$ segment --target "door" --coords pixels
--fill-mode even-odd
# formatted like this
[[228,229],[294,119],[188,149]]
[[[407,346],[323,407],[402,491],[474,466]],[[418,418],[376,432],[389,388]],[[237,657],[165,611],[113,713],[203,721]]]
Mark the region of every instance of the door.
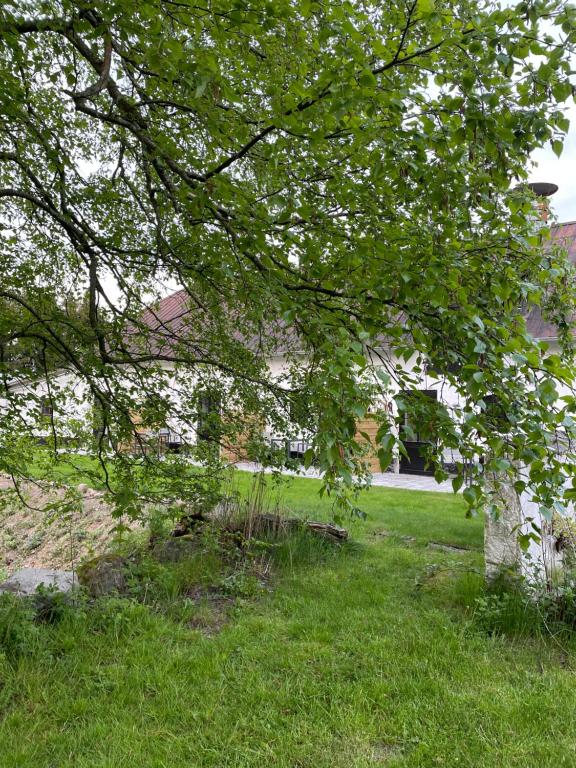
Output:
[[[400,425],[400,436],[403,441],[406,450],[407,456],[400,455],[400,472],[403,473],[432,476],[433,474],[433,468],[426,468],[426,462],[425,453],[431,442],[428,436],[425,440],[421,434],[421,429],[418,424],[409,418],[408,414],[404,414],[404,423]],[[420,397],[424,396],[436,401],[438,398],[438,394],[437,390],[419,390],[417,391],[406,391],[402,394],[408,398],[416,396]]]

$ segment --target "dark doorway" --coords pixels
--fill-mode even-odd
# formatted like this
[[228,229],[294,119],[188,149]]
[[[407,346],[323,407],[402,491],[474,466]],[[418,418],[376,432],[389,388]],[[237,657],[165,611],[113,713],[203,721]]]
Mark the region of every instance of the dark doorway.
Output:
[[[434,472],[433,468],[426,467],[426,459],[425,454],[431,443],[431,439],[424,439],[420,425],[414,421],[414,417],[404,414],[404,421],[400,426],[400,435],[406,450],[407,456],[400,455],[400,473],[432,476]],[[406,391],[402,393],[406,399],[427,397],[435,401],[439,398],[437,390],[419,390],[417,391]]]

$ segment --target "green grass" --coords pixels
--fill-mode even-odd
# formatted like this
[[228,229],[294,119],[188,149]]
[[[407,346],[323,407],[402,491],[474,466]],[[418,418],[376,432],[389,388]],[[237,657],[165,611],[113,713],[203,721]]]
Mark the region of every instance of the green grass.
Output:
[[[254,768],[344,768],[464,766],[538,768],[576,765],[573,714],[576,703],[573,648],[540,639],[513,641],[484,634],[465,608],[482,589],[481,552],[445,552],[426,547],[429,539],[479,551],[482,544],[482,521],[464,519],[464,504],[458,497],[374,488],[360,498],[369,520],[352,526],[357,545],[341,549],[324,558],[283,566],[274,591],[257,600],[245,600],[218,634],[207,636],[140,605],[118,600],[45,629],[41,651],[0,668],[0,768]],[[283,505],[309,517],[330,517],[330,503],[317,497],[315,481],[292,480],[279,492]],[[247,491],[248,477],[240,477],[240,490]]]
[[70,480],[75,484],[86,483],[93,487],[104,488],[104,473],[97,460],[93,457],[80,454],[68,453],[59,454],[57,458],[46,449],[37,447],[33,459],[27,467],[28,476],[40,479],[51,479],[65,482]]
[[[470,519],[465,518],[465,505],[462,499],[449,494],[430,492],[416,492],[378,487],[374,487],[360,494],[358,506],[367,516],[366,522],[344,520],[343,525],[351,529],[353,534],[364,535],[368,532],[385,531],[415,538],[422,543],[434,541],[466,548],[481,548],[483,544],[483,521],[478,517]],[[277,483],[269,476],[265,479],[270,489],[270,496],[278,506],[309,519],[328,520],[332,515],[332,504],[329,498],[319,496],[320,481],[301,478],[281,478]],[[252,482],[252,476],[245,472],[236,472],[233,483],[243,495],[248,493]]]
[[[385,525],[388,531],[415,537],[418,541],[427,542],[431,540],[468,548],[481,548],[483,524],[479,517],[468,521],[464,516],[464,503],[451,495],[425,492],[407,492],[403,490],[375,488],[361,494],[358,505],[367,515],[366,523],[356,524],[345,520],[346,525],[363,532],[380,529]],[[331,499],[319,497],[320,481],[294,477],[275,478],[268,474],[265,479],[273,504],[306,518],[326,520],[332,517]],[[51,478],[63,481],[74,478],[74,483],[86,483],[97,488],[103,488],[101,468],[94,459],[86,456],[70,454],[60,456],[60,463],[46,465]],[[253,482],[253,474],[235,470],[228,490],[236,490],[245,496],[250,493]],[[40,476],[43,472],[39,461],[28,468],[32,476]],[[198,471],[192,466],[190,472]]]

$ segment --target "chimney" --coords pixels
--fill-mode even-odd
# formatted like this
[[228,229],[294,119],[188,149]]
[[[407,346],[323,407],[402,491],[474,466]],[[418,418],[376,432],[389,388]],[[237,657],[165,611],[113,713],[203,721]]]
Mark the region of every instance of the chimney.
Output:
[[529,183],[526,185],[533,193],[537,198],[536,205],[539,213],[539,217],[543,222],[547,222],[550,211],[549,202],[548,198],[558,191],[558,186],[551,183],[538,182],[536,183]]

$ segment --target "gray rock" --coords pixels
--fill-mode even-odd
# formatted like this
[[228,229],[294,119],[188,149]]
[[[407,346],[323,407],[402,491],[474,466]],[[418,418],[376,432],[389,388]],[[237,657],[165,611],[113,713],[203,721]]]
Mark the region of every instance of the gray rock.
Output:
[[153,556],[161,563],[177,563],[192,557],[201,547],[201,541],[196,537],[183,536],[167,539],[156,544],[153,550]]
[[126,559],[117,555],[103,555],[79,566],[78,571],[78,578],[81,585],[85,587],[91,596],[98,597],[115,593],[124,594],[128,591],[127,572],[128,563]]
[[72,571],[65,571],[42,568],[25,568],[18,571],[0,585],[0,593],[12,593],[24,596],[34,595],[38,587],[42,585],[47,588],[54,588],[58,591],[65,593],[70,592],[77,583],[76,574]]

